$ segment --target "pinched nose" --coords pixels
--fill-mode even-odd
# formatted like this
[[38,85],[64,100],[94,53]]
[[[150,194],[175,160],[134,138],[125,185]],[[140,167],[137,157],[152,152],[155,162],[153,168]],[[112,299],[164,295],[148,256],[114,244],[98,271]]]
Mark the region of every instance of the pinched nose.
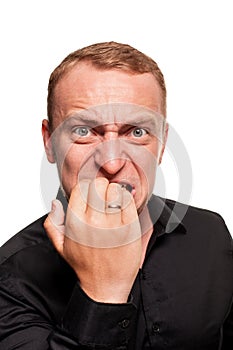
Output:
[[124,149],[124,145],[119,141],[121,140],[113,140],[109,141],[106,141],[102,143],[96,148],[94,156],[95,161],[100,170],[104,170],[104,172],[109,173],[107,174],[113,175],[119,172],[124,166],[127,160],[126,157]]

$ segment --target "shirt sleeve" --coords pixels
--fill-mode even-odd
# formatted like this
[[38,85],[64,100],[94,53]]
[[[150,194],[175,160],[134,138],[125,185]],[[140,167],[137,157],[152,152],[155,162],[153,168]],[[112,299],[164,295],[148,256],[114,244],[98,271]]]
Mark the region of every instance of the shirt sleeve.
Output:
[[89,349],[103,349],[122,350],[127,349],[128,342],[132,336],[133,328],[133,324],[136,317],[136,308],[132,302],[121,304],[110,304],[98,303],[90,299],[81,289],[77,283],[66,309],[64,316],[59,324],[56,324],[39,309],[30,303],[19,291],[18,282],[13,280],[11,276],[6,276],[0,275],[0,350],[11,350],[15,349],[24,350],[58,350]]
[[[222,335],[222,345],[221,350],[232,350],[233,348],[233,294],[232,297],[232,301],[230,307],[229,306],[229,311],[226,318],[223,326]],[[231,239],[231,248],[232,264],[233,262],[233,239]]]
[[222,346],[221,350],[232,350],[233,348],[233,303],[232,303],[230,311],[224,323],[223,330],[223,339]]

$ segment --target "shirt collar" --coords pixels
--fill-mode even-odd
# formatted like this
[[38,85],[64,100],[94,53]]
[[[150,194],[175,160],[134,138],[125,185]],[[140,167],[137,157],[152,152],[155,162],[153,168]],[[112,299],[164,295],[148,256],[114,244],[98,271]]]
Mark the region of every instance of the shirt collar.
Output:
[[186,233],[186,229],[183,222],[183,217],[186,212],[188,207],[184,205],[183,207],[180,203],[162,198],[153,194],[148,203],[148,207],[150,214],[151,219],[155,229],[157,237],[166,234],[175,232]]

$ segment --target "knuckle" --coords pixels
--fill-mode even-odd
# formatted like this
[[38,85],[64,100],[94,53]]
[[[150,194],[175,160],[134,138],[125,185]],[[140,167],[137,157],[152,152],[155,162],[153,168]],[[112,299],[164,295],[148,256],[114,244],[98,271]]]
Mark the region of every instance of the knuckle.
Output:
[[96,185],[100,185],[107,186],[109,184],[109,180],[108,182],[107,178],[101,177],[99,177],[95,179],[94,182]]
[[117,191],[121,190],[121,186],[117,183],[110,183],[108,187],[109,190],[113,190]]

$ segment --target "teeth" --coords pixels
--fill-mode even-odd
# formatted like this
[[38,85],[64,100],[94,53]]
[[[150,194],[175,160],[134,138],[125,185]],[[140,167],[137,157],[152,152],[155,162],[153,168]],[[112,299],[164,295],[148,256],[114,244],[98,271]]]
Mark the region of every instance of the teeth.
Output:
[[132,186],[128,184],[123,183],[122,182],[121,187],[126,189],[127,190],[131,193],[133,189],[133,187]]

